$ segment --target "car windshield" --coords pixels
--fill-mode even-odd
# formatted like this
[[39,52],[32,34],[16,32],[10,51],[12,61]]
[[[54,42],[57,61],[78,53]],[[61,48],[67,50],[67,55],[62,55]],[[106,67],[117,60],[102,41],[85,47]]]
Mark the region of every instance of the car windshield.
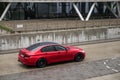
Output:
[[36,50],[37,49],[41,46],[42,46],[50,44],[57,44],[59,43],[49,42],[40,42],[42,43],[37,43],[30,46],[26,48],[27,50],[32,51]]

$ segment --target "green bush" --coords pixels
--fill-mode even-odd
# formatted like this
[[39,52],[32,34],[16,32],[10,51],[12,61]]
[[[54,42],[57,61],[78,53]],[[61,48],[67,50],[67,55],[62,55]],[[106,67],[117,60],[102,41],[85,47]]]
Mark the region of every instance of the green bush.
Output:
[[5,26],[0,25],[0,29],[3,30],[13,33],[15,32],[12,30],[12,29]]

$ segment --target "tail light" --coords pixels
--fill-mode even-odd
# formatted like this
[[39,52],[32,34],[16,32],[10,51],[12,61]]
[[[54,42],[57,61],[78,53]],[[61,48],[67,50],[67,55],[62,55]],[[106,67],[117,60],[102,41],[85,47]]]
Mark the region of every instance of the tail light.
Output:
[[31,56],[28,55],[24,55],[24,58],[27,59]]
[[30,56],[21,51],[19,53],[20,56],[26,59],[28,59]]

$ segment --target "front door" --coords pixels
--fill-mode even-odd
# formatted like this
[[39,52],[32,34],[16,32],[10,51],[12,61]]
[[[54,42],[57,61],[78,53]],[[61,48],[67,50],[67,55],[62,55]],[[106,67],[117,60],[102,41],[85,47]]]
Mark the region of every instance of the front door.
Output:
[[41,49],[41,52],[45,55],[43,56],[47,59],[48,63],[58,62],[59,60],[58,52],[56,50],[54,46],[50,45],[51,46],[47,46]]
[[70,59],[69,53],[68,52],[65,47],[59,45],[55,45],[57,46],[54,46],[56,50],[57,54],[58,52],[58,57],[59,61],[65,61]]

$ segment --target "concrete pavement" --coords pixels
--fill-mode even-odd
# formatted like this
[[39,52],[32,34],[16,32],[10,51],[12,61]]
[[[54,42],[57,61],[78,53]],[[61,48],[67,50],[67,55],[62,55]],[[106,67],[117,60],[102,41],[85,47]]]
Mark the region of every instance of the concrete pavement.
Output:
[[[113,59],[112,58],[100,60],[92,61],[83,63],[79,62],[68,63],[60,65],[59,64],[57,65],[49,66],[51,67],[47,66],[46,68],[41,68],[43,69],[40,68],[38,69],[25,72],[18,73],[16,74],[12,74],[0,76],[0,80],[83,80],[91,78],[96,77],[112,74],[115,74],[120,72],[120,66],[118,65],[120,62],[120,57]],[[104,63],[107,59],[109,62],[109,64],[106,64],[109,65],[110,64],[110,69],[106,67],[106,65],[104,65]],[[118,76],[118,79],[120,79],[120,76]],[[117,70],[117,72],[115,71],[113,70]]]
[[103,77],[98,77],[87,79],[85,80],[120,80],[120,73],[115,73],[117,74],[113,74],[102,76]]
[[[78,80],[76,79],[81,80],[82,78],[82,80],[96,77],[100,78],[98,77],[103,76],[110,75],[113,77],[117,75],[111,75],[113,74],[119,73],[120,69],[119,65],[120,63],[120,41],[115,41],[117,42],[100,43],[98,44],[82,45],[78,47],[82,47],[85,50],[87,55],[86,54],[86,59],[82,62],[77,63],[73,62],[53,65],[54,66],[49,66],[41,69],[33,67],[27,67],[18,62],[17,61],[17,53],[9,54],[0,55],[0,80],[14,80],[19,80],[18,78],[22,78],[24,80],[22,77],[25,77],[25,79],[29,79],[23,75],[32,76],[33,76],[33,78],[28,80],[35,80],[37,78],[41,79],[52,80],[57,79],[64,76],[64,78],[58,80],[72,80],[70,79]],[[53,75],[58,74],[59,71],[59,74],[60,75],[53,78],[52,76]],[[43,78],[39,78],[39,77],[43,77],[39,75],[43,75],[46,74],[47,78],[44,76]],[[65,73],[60,74],[61,68],[64,72]],[[117,72],[113,71],[112,69],[116,69],[119,71]],[[112,68],[110,69],[109,69],[105,66],[108,66]],[[107,59],[109,61],[107,62],[104,64]],[[77,78],[80,76],[81,76],[81,79]],[[120,79],[120,76],[118,76],[118,80]],[[53,72],[53,74],[51,75],[50,73]],[[76,69],[80,69],[78,70],[76,72]],[[113,80],[112,78],[108,80]],[[94,71],[93,72],[93,73],[90,72]],[[37,75],[32,75],[35,74]],[[75,75],[78,74],[80,75]],[[83,72],[84,70],[84,74]],[[17,72],[17,76],[16,74]],[[28,74],[30,75],[27,75]],[[20,76],[21,74],[21,77]],[[83,76],[85,77],[82,77]]]

